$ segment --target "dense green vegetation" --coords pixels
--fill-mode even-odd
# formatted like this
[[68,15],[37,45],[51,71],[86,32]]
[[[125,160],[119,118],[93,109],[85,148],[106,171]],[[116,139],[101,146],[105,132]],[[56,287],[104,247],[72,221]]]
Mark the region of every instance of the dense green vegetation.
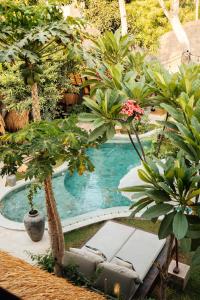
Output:
[[[157,0],[133,0],[126,5],[128,22],[129,32],[133,34],[136,45],[150,50],[151,51],[155,52],[158,46],[158,40],[160,36],[171,29],[170,25],[161,8]],[[87,0],[88,6],[86,10],[86,18],[95,26],[102,32],[109,30],[113,31],[117,29],[120,23],[120,17],[119,12],[118,1],[116,0],[111,1],[107,0]],[[180,1],[180,20],[184,23],[191,20],[194,20],[195,14],[194,2],[189,0]],[[165,1],[168,7],[170,1]]]

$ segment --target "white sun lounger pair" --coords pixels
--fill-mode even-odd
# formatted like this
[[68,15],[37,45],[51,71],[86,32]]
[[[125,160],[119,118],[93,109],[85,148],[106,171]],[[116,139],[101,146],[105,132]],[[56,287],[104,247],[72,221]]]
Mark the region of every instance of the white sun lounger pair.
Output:
[[121,299],[131,299],[138,288],[142,283],[157,257],[161,251],[165,244],[166,240],[159,240],[157,235],[150,233],[112,221],[107,221],[100,229],[81,249],[75,249],[73,248],[65,252],[63,261],[63,265],[66,266],[70,264],[74,264],[78,266],[80,272],[88,278],[95,278],[94,286],[99,289],[110,295],[116,296],[120,295]]

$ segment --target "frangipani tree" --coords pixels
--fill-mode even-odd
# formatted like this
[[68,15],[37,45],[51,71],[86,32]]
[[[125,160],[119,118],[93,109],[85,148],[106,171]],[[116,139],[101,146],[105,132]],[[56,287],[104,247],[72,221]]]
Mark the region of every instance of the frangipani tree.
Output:
[[[103,140],[110,139],[114,136],[115,132],[115,126],[118,125],[122,126],[127,132],[131,142],[137,154],[141,160],[145,160],[145,154],[143,148],[136,130],[133,125],[134,121],[139,120],[144,113],[143,109],[142,109],[138,103],[140,103],[122,94],[122,95],[114,90],[108,89],[105,91],[101,91],[99,88],[96,93],[96,100],[89,97],[84,97],[85,101],[84,103],[91,111],[87,113],[83,113],[79,115],[79,120],[86,122],[91,122],[94,128],[90,135],[90,140],[92,141],[98,138],[103,138]],[[133,140],[131,134],[133,130],[136,136],[140,150],[138,150]]]
[[[186,238],[192,239],[194,232],[194,225],[190,223],[190,214],[196,210],[200,203],[196,203],[195,199],[200,193],[199,182],[200,184],[200,176],[196,176],[200,169],[200,165],[195,167],[179,153],[176,159],[169,157],[164,161],[157,161],[148,160],[147,162],[143,162],[143,169],[138,169],[138,177],[145,183],[142,185],[132,186],[121,189],[123,191],[135,193],[140,196],[140,200],[136,201],[131,207],[133,216],[140,211],[144,211],[141,218],[156,221],[162,216],[162,219],[159,228],[158,236],[161,239],[169,237],[168,249],[167,254],[166,261],[162,269],[160,270],[161,280],[160,299],[165,300],[166,298],[166,289],[168,274],[168,269],[172,254],[172,250],[175,237],[179,240]],[[197,229],[196,234],[200,235]]]
[[23,163],[24,156],[30,158],[25,175],[25,179],[35,180],[39,183],[44,185],[46,204],[46,208],[48,219],[48,225],[50,237],[52,254],[55,264],[55,275],[62,276],[62,258],[64,251],[64,240],[60,218],[57,210],[56,203],[52,186],[52,180],[53,168],[58,160],[68,162],[68,168],[71,173],[76,169],[81,176],[85,170],[93,171],[93,166],[85,152],[90,145],[88,141],[88,136],[86,132],[76,126],[76,119],[72,118],[68,119],[60,120],[56,120],[49,122],[45,121],[35,122],[28,125],[28,126],[14,134],[6,134],[0,138],[0,160],[4,164],[1,170],[1,175],[16,173],[17,170]]
[[[41,119],[39,98],[38,93],[38,83],[40,79],[40,74],[42,73],[43,63],[48,60],[52,60],[54,54],[59,53],[61,54],[66,51],[71,43],[80,43],[80,35],[79,35],[81,24],[80,22],[72,18],[64,20],[61,13],[57,7],[40,6],[40,10],[41,18],[35,6],[20,5],[20,6],[10,4],[11,6],[11,11],[9,11],[6,5],[1,4],[0,8],[4,13],[3,20],[0,26],[0,63],[8,62],[10,63],[21,62],[20,70],[24,79],[25,83],[31,86],[32,96],[32,105],[33,117],[35,121],[39,121]],[[42,23],[41,21],[43,15],[44,20]],[[29,16],[24,18],[24,15]]]

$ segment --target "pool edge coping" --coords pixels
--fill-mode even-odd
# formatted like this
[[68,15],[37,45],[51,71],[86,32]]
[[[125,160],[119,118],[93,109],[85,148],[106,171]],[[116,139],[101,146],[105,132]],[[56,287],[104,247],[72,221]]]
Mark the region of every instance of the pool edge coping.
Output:
[[[92,224],[103,221],[115,218],[125,217],[130,215],[131,211],[129,210],[129,206],[124,206],[120,207],[116,207],[105,209],[100,209],[94,212],[84,214],[61,221],[64,233]],[[25,231],[24,223],[20,222],[13,221],[3,216],[0,211],[0,227],[7,229],[19,231]],[[23,180],[18,181],[16,185],[12,187],[4,187],[4,191],[0,191],[0,202],[10,193],[24,186],[27,186],[32,181],[28,180],[27,181]],[[130,141],[127,135],[121,134],[115,134],[113,138],[109,141],[107,143],[122,141],[126,143]],[[53,176],[54,176],[67,170],[68,165],[66,162],[54,170]],[[160,129],[155,129],[138,136],[143,139],[152,137],[154,134],[160,131]],[[136,141],[136,136],[132,135],[133,140]],[[45,223],[45,229],[48,229],[47,222]],[[75,220],[79,217],[80,221]],[[137,166],[131,169],[139,168]],[[99,212],[98,216],[95,212]],[[2,182],[3,185],[3,179]],[[88,216],[88,218],[85,217]]]

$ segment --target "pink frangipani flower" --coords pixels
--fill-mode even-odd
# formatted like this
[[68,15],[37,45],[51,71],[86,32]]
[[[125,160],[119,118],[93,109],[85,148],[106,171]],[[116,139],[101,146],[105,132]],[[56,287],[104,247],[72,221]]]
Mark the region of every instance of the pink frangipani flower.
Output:
[[123,104],[121,111],[121,114],[129,117],[134,117],[135,120],[140,120],[142,115],[144,114],[144,110],[137,104],[135,100],[129,99]]

